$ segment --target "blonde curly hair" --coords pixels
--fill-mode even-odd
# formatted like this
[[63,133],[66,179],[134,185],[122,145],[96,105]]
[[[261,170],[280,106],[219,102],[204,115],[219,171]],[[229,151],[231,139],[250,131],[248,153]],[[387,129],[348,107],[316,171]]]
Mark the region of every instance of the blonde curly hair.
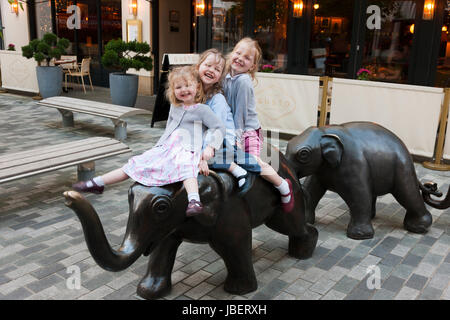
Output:
[[254,64],[254,65],[248,72],[253,80],[255,80],[255,74],[258,70],[258,68],[262,58],[262,50],[260,46],[259,45],[258,41],[249,37],[244,37],[246,38],[241,39],[234,47],[232,51],[227,55],[227,63],[226,70],[228,74],[231,70],[231,58],[236,49],[239,45],[244,44],[248,44],[250,47],[255,49]]
[[174,86],[176,81],[180,79],[189,82],[193,81],[193,82],[197,83],[197,92],[194,99],[195,103],[204,103],[206,100],[205,95],[203,91],[203,87],[198,74],[198,70],[193,66],[174,67],[169,73],[168,78],[168,86],[165,93],[168,100],[172,105],[176,106],[180,106],[184,103],[175,97],[175,93]]
[[215,56],[215,60],[218,64],[221,61],[223,61],[224,65],[221,76],[218,82],[216,83],[204,92],[207,100],[216,94],[222,92],[222,83],[224,78],[226,74],[226,59],[222,53],[217,49],[213,48],[212,48],[205,51],[200,55],[198,63],[196,65],[196,69],[199,70],[200,65],[206,60],[209,55],[213,55]]

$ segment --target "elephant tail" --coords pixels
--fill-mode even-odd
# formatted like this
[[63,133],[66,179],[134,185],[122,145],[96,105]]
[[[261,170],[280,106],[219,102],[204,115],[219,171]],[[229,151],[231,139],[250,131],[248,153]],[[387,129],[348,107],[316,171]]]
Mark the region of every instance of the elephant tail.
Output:
[[433,182],[425,182],[423,185],[419,180],[419,186],[422,192],[422,196],[425,202],[426,203],[434,208],[441,209],[446,209],[450,207],[450,185],[447,192],[446,197],[442,200],[436,200],[431,197],[431,195],[438,197],[442,197],[443,194],[437,189],[437,184]]

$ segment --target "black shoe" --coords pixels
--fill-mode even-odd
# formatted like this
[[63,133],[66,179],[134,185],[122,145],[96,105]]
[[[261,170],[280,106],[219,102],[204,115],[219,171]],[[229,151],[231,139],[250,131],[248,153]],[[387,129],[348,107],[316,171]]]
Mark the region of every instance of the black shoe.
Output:
[[76,183],[72,185],[72,187],[75,191],[82,192],[87,192],[97,194],[102,194],[104,189],[104,186],[98,186],[91,178],[90,182],[92,182],[92,186],[90,187],[87,186],[87,182],[85,181],[81,181]]
[[239,197],[242,197],[248,192],[252,185],[252,180],[250,177],[249,173],[247,171],[247,173],[238,177],[237,176],[238,186],[241,179],[245,179],[245,181],[243,185],[237,188],[239,189],[238,193],[237,193]]

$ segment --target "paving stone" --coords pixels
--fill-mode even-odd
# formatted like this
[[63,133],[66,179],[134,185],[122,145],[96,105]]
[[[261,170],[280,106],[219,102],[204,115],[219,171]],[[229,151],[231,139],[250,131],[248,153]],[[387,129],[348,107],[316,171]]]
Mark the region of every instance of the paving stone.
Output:
[[[404,210],[391,195],[379,197],[377,203],[377,216],[373,221],[375,238],[361,241],[346,238],[346,231],[350,218],[347,205],[337,194],[328,191],[317,206],[315,227],[319,230],[318,243],[312,258],[301,260],[288,256],[288,238],[262,225],[254,229],[252,235],[252,257],[258,281],[258,290],[242,296],[231,295],[222,289],[227,273],[224,262],[208,245],[184,242],[177,251],[172,276],[173,289],[164,300],[194,300],[304,299],[340,300],[345,299],[388,299],[450,299],[450,257],[449,210],[430,209],[435,221],[427,234],[413,234],[403,229]],[[75,214],[65,206],[62,194],[76,180],[76,168],[69,168],[0,184],[0,300],[13,299],[41,300],[45,299],[72,300],[80,299],[143,300],[136,295],[136,286],[148,269],[148,257],[140,257],[129,269],[116,273],[105,271],[98,266],[88,251],[81,225]],[[72,141],[93,136],[113,136],[110,120],[86,115],[77,115],[76,127],[68,129],[61,127],[60,119],[53,120],[55,111],[36,106],[36,102],[29,97],[3,93],[0,100],[0,116],[2,140],[0,152],[16,152],[30,149],[39,144],[50,144],[59,141]],[[86,197],[98,211],[108,239],[115,249],[121,244],[128,218],[127,194],[130,181],[112,186],[101,196],[87,194]],[[127,142],[133,150],[133,155],[140,154],[156,143],[164,130],[165,123],[158,123],[149,131],[148,120],[141,117],[130,117]],[[434,180],[446,191],[450,173],[429,170],[416,163],[419,180]],[[104,159],[98,163],[97,172],[103,174],[122,165],[129,158],[129,154]],[[81,289],[67,289],[67,267],[77,265],[81,272]],[[366,269],[374,264],[380,269],[381,289],[368,290],[367,281],[371,279]],[[82,97],[99,98],[101,90],[96,89],[93,95],[80,93]],[[280,150],[285,150],[288,141],[281,141]],[[105,89],[105,97],[109,96],[109,89]]]
[[327,291],[329,292],[320,299],[325,300],[342,300],[344,299],[346,295],[345,294],[335,290],[334,290]]
[[359,282],[358,280],[345,276],[341,279],[341,280],[337,282],[333,289],[343,293],[346,294],[350,293],[353,289]]
[[411,253],[408,253],[405,257],[401,264],[404,264],[409,265],[414,267],[418,266],[420,262],[422,259],[422,257],[420,256],[415,255]]
[[439,300],[442,294],[442,290],[429,286],[427,286],[422,292],[419,297],[420,300]]
[[420,291],[425,285],[429,279],[429,278],[417,274],[413,274],[406,283],[406,286]]
[[2,299],[7,300],[23,300],[32,295],[32,293],[26,289],[24,288],[19,288],[4,296]]
[[398,256],[394,254],[388,253],[380,262],[380,264],[393,267],[397,266],[402,260],[402,257]]
[[404,264],[400,264],[392,271],[392,275],[405,280],[412,274],[415,268],[412,266]]
[[397,295],[396,294],[395,300],[412,300],[416,298],[419,295],[420,291],[407,287],[403,287]]
[[405,280],[400,278],[393,275],[392,275],[383,282],[382,283],[382,288],[393,292],[398,292],[402,287],[405,281]]
[[375,291],[372,297],[370,298],[373,300],[393,300],[396,294],[396,293],[393,292],[382,288],[380,289]]

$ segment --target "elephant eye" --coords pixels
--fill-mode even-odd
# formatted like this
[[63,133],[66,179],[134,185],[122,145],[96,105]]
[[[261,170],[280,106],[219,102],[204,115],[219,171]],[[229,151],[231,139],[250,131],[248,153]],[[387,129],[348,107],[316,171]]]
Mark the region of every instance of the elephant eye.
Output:
[[297,152],[297,160],[301,163],[305,163],[309,162],[311,153],[311,149],[309,147],[305,147],[301,149]]
[[167,211],[168,207],[169,207],[168,204],[159,204],[155,209],[155,211],[159,212],[157,213],[162,213],[166,211]]
[[153,211],[156,215],[157,218],[164,218],[170,210],[171,208],[171,204],[170,199],[168,199],[165,197],[160,197],[153,201],[152,207]]

